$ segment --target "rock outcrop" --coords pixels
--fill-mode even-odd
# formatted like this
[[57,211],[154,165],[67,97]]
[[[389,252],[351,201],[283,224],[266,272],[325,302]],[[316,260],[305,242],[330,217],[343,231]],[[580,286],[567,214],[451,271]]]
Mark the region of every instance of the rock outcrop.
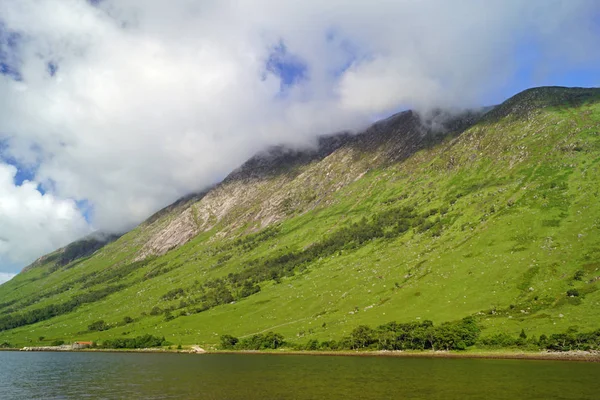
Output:
[[144,225],[148,232],[147,238],[137,256],[138,261],[150,255],[160,255],[187,242],[200,233],[215,229],[220,237],[245,226],[250,231],[256,231],[278,222],[292,214],[297,214],[332,201],[332,194],[361,177],[372,168],[399,161],[408,157],[424,147],[431,145],[447,135],[460,133],[479,119],[483,113],[470,111],[452,115],[437,110],[423,117],[412,111],[406,111],[374,124],[364,132],[354,135],[347,133],[320,137],[314,148],[294,149],[278,146],[257,154],[228,176],[222,183],[203,193],[186,197],[153,215]]

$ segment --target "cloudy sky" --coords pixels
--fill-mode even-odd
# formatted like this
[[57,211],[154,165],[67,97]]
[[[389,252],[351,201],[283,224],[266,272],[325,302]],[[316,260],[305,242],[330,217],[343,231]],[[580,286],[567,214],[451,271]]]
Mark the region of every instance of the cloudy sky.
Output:
[[0,5],[0,281],[7,279],[32,260],[94,230],[119,231],[131,228],[153,212],[183,195],[218,181],[255,152],[269,145],[283,143],[306,145],[318,134],[362,127],[374,120],[405,108],[460,107],[494,104],[525,88],[543,85],[600,86],[600,6],[596,0],[463,1],[353,0],[169,0],[1,0]]

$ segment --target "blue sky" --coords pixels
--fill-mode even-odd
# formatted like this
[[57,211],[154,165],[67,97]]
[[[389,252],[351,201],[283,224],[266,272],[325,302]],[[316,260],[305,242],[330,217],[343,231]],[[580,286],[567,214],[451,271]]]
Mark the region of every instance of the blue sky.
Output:
[[[418,2],[311,0],[295,3],[270,0],[239,1],[234,9],[223,3],[199,2],[192,10],[186,0],[125,2],[114,0],[63,1],[57,0],[6,0],[0,3],[0,186],[0,237],[0,272],[14,273],[36,258],[94,229],[120,231],[129,229],[160,208],[183,195],[215,183],[257,151],[274,144],[307,145],[319,134],[364,127],[367,122],[410,108],[482,106],[496,104],[525,89],[545,85],[600,87],[600,6],[594,0],[462,1],[429,0]],[[1,204],[12,204],[10,211]]]

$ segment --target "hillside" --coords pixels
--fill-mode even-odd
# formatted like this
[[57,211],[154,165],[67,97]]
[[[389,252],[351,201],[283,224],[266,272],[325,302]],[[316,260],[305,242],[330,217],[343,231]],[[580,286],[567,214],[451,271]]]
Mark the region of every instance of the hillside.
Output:
[[272,148],[253,158],[212,189],[185,198],[159,212],[133,230],[98,246],[70,246],[82,250],[66,258],[64,250],[45,256],[0,288],[0,341],[17,346],[43,345],[56,340],[101,340],[147,334],[162,335],[175,344],[212,346],[223,333],[242,337],[271,330],[283,334],[288,341],[340,339],[361,324],[374,326],[394,320],[401,322],[431,320],[438,323],[474,316],[483,328],[482,336],[504,333],[516,335],[523,329],[532,335],[560,333],[570,328],[582,331],[600,328],[600,210],[598,176],[600,165],[600,89],[546,87],[526,90],[487,112],[468,112],[453,116],[439,111],[426,118],[410,111],[397,114],[356,135],[344,134],[322,137],[312,149]]

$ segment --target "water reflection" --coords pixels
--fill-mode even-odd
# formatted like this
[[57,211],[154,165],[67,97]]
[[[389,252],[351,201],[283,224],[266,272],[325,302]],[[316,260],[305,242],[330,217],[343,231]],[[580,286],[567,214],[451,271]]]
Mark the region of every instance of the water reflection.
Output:
[[192,399],[383,399],[391,398],[420,399],[466,399],[470,398],[503,399],[598,399],[600,364],[571,362],[463,359],[442,359],[366,357],[244,355],[133,354],[129,353],[36,353],[0,352],[0,399],[101,399],[120,399],[124,398],[163,399],[179,398]]

